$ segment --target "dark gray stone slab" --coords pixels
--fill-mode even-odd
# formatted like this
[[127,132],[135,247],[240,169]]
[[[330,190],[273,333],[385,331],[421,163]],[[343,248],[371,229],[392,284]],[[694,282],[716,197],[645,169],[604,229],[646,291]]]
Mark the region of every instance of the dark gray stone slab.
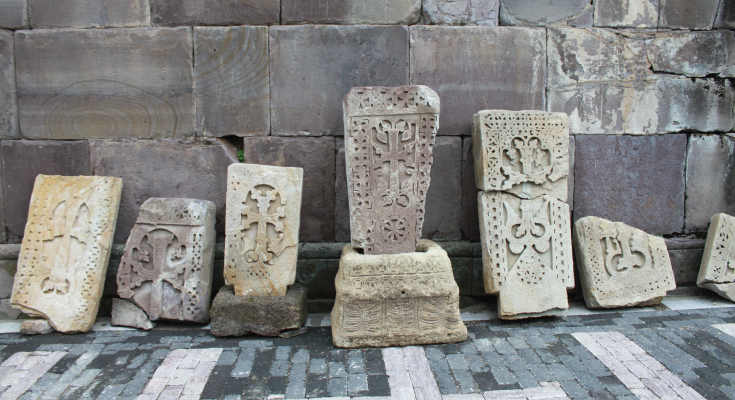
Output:
[[690,136],[687,154],[686,199],[686,208],[685,231],[690,232],[706,232],[713,214],[724,213],[735,216],[735,137],[724,135],[701,135],[697,134]]
[[594,3],[595,8],[594,17],[594,26],[621,28],[625,27],[640,28],[656,28],[658,24],[659,6],[659,0],[596,0]]
[[170,26],[187,25],[191,26],[204,25],[269,25],[279,22],[280,8],[280,0],[222,0],[214,2],[205,2],[198,0],[150,0],[151,6],[151,21],[153,25]]
[[299,240],[303,242],[321,242],[334,240],[335,214],[335,139],[331,137],[299,138],[267,137],[245,137],[244,142],[244,162],[248,163],[303,168],[304,174]]
[[473,139],[470,137],[463,137],[462,162],[462,215],[461,220],[462,240],[468,240],[474,242],[480,242],[480,233],[478,212],[477,197],[478,190],[475,184],[475,172],[473,150]]
[[3,10],[0,14],[0,28],[17,29],[27,28],[29,26],[27,0],[0,0],[0,10]]
[[242,26],[238,27],[194,27],[194,58],[195,62],[194,79],[195,83],[197,132],[201,135],[218,137],[228,135],[248,136],[255,135],[267,135],[270,130],[268,42],[268,28],[263,26]]
[[342,111],[342,100],[352,87],[365,86],[400,86],[408,83],[408,28],[404,26],[313,26],[276,26],[269,28],[270,39],[271,87],[271,130],[273,135],[302,136],[343,135]]
[[502,0],[500,8],[500,20],[502,25],[543,26],[554,24],[562,24],[573,21],[593,10],[589,0],[544,0],[540,1],[536,0]]
[[1,148],[2,160],[4,209],[6,217],[5,222],[9,232],[17,236],[23,236],[27,218],[31,196],[35,179],[38,174],[74,176],[90,174],[89,151],[87,141],[43,141],[7,140],[2,142]]
[[543,110],[545,94],[546,42],[544,29],[508,27],[455,27],[421,26],[411,26],[411,83],[429,86],[437,92],[441,100],[441,110],[438,134],[443,135],[470,135],[472,116],[478,111],[486,109],[523,110]]
[[660,29],[712,29],[719,5],[722,0],[700,0],[696,1],[686,0],[660,0],[659,11],[659,20],[658,24]]
[[697,249],[683,249],[677,250],[669,249],[668,251],[674,275],[675,281],[677,286],[686,286],[695,285],[696,283],[702,260],[704,250],[702,247]]
[[336,140],[336,146],[337,150],[336,157],[336,171],[335,194],[335,240],[338,242],[351,242],[350,227],[349,204],[346,173],[344,139],[339,136]]
[[575,139],[576,148],[575,163],[575,205],[573,216],[574,221],[586,216],[594,216],[626,224],[652,234],[668,234],[682,231],[684,223],[684,176],[687,136],[680,134],[667,135],[625,136],[609,135],[577,135]]
[[433,149],[433,164],[431,170],[431,182],[426,197],[426,208],[423,227],[423,238],[435,240],[461,240],[462,188],[462,137],[437,137]]
[[148,0],[29,0],[29,11],[30,23],[33,28],[98,28],[150,26],[150,9]]
[[721,28],[731,29],[735,28],[735,1],[729,0],[721,0],[719,5],[717,14],[714,25],[714,29]]
[[192,66],[192,37],[190,28],[164,29],[136,28],[115,29],[84,29],[16,31],[15,36],[17,82],[20,116],[24,137],[33,139],[148,138],[168,138],[194,135],[194,108]]
[[230,164],[238,162],[235,148],[228,143],[218,139],[196,140],[184,140],[170,139],[166,140],[91,140],[88,148],[92,175],[120,177],[124,181],[114,241],[116,243],[125,243],[138,217],[140,206],[147,200],[152,197],[186,198],[208,200],[216,204],[216,231],[220,239],[224,237],[224,229],[227,168]]
[[250,332],[260,335],[269,336],[276,336],[283,330],[298,328],[306,322],[307,310],[307,292],[305,288],[297,284],[289,287],[286,296],[263,297],[235,296],[232,286],[226,286],[222,287],[213,301],[211,311],[211,333],[215,336],[241,336]]
[[[12,32],[0,29],[0,139],[15,138],[19,137],[18,112],[18,105],[16,91],[15,60],[14,57],[14,40]],[[0,10],[2,10],[2,3],[0,3]]]
[[498,26],[498,15],[500,7],[500,0],[424,0],[422,6],[422,16],[421,23],[425,24],[448,25],[467,25]]
[[281,20],[283,24],[296,23],[352,24],[384,24],[409,25],[415,23],[419,18],[421,10],[421,0],[392,0],[375,2],[356,0],[340,0],[336,1],[314,0],[281,0]]

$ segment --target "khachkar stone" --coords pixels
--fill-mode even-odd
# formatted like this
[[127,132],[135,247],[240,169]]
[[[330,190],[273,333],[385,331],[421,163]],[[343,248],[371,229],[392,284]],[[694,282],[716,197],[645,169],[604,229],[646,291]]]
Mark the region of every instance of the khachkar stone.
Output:
[[121,298],[129,300],[144,310],[151,321],[164,319],[206,323],[209,319],[209,309],[214,257],[215,235],[214,229],[216,208],[213,202],[204,200],[173,198],[150,198],[141,205],[137,221],[130,233],[117,274],[118,293]]
[[547,194],[566,203],[568,192],[567,178],[569,171],[569,120],[567,114],[538,111],[522,111],[484,110],[474,115],[472,124],[476,187],[484,191],[503,191],[514,194],[526,200]]
[[46,318],[58,332],[85,332],[91,329],[98,311],[115,228],[123,181],[118,178],[95,176],[59,176],[37,175],[34,187],[10,304],[29,315]]
[[430,182],[430,172],[433,159],[432,150],[438,126],[439,106],[439,97],[433,90],[425,86],[401,86],[397,87],[355,87],[345,96],[344,109],[345,144],[352,245],[370,255],[407,253],[416,251],[424,219],[426,193]]
[[480,192],[478,198],[485,287],[486,292],[498,295],[498,312],[501,319],[516,319],[561,314],[568,308],[567,289],[574,287],[573,262],[569,209],[567,204],[545,195],[529,200],[521,199],[514,195],[500,192]]
[[730,300],[735,302],[735,217],[720,213],[713,216],[709,228],[701,265],[697,281],[697,285],[711,290]]
[[453,275],[451,263],[446,252],[434,242],[421,239],[415,253],[380,255],[362,255],[349,245],[345,246],[340,261],[339,271],[335,280],[337,294],[331,315],[333,343],[337,346],[349,348],[371,346],[377,347],[461,342],[467,339],[467,330],[461,319],[459,311],[459,290]]
[[583,217],[575,223],[574,241],[584,298],[588,308],[606,308],[658,304],[666,295],[666,291],[675,289],[674,275],[665,243],[663,238],[651,235],[620,222],[613,222],[597,217]]

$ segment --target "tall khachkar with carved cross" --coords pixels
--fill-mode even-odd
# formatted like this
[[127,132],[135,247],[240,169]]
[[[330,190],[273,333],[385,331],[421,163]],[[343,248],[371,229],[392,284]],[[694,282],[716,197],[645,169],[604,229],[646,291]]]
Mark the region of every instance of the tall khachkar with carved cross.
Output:
[[476,185],[479,190],[478,205],[483,254],[483,269],[485,291],[498,295],[498,313],[501,318],[514,319],[559,314],[568,308],[566,289],[574,287],[570,216],[567,203],[569,162],[569,129],[568,118],[565,114],[533,111],[484,110],[472,117]]
[[144,310],[151,321],[165,319],[198,322],[208,322],[214,257],[215,235],[214,229],[216,208],[213,202],[204,200],[173,198],[150,198],[141,205],[139,216],[129,236],[117,274],[118,292],[121,298],[130,300]]
[[30,315],[46,318],[56,330],[69,333],[89,331],[95,321],[104,284],[116,222],[122,187],[122,180],[118,178],[95,176],[79,176],[75,177],[38,175],[35,181],[12,294],[11,305]]
[[723,213],[719,213],[712,216],[700,269],[696,285],[709,289],[730,300],[735,302],[735,217]]
[[344,107],[344,118],[346,161],[352,244],[354,248],[364,249],[365,254],[392,254],[414,252],[420,239],[424,217],[426,193],[429,187],[433,145],[438,127],[439,97],[433,90],[424,86],[402,86],[397,88],[379,87],[353,88],[345,98]]

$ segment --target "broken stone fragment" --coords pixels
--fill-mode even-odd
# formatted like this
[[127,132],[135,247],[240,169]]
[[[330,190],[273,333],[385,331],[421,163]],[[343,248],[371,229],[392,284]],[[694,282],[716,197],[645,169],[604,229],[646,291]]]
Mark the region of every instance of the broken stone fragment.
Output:
[[112,315],[111,324],[117,326],[126,326],[140,329],[149,330],[155,327],[155,323],[151,322],[144,310],[128,300],[113,298],[112,301]]
[[34,320],[27,320],[21,323],[20,333],[26,335],[41,335],[50,333],[54,331],[54,329],[51,325],[48,320],[44,319],[38,319]]
[[697,281],[697,285],[711,290],[731,301],[735,301],[735,217],[720,213],[713,216],[708,232],[702,262]]

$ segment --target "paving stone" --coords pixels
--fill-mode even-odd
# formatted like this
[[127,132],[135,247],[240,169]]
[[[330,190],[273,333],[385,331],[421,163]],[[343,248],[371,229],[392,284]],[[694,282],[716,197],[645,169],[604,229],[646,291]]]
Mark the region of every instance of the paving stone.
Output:
[[575,182],[575,199],[574,220],[590,215],[624,223],[652,234],[665,234],[682,231],[684,212],[684,178],[686,135],[630,136],[602,135],[581,135],[576,137]]
[[684,75],[694,77],[703,77],[715,74],[725,77],[731,77],[735,75],[735,37],[730,31],[706,31],[700,32],[680,31],[658,32],[653,38],[646,40],[647,57],[654,71]]
[[500,4],[500,0],[463,0],[459,1],[447,0],[425,0],[422,4],[422,15],[421,22],[426,24],[447,25],[467,25],[498,26],[498,15]]
[[[15,139],[20,135],[18,103],[16,91],[15,63],[14,46],[14,36],[12,32],[0,29],[0,138],[5,139]],[[3,11],[3,15],[9,7],[4,1],[0,1],[0,7]],[[4,16],[0,16],[0,26],[2,26]]]
[[101,28],[147,26],[150,24],[150,12],[148,2],[143,0],[126,0],[122,1],[112,0],[99,1],[83,0],[29,0],[29,9],[30,23],[33,28]]
[[[471,116],[481,110],[488,109],[521,110],[535,110],[544,109],[545,77],[545,35],[542,29],[506,27],[446,27],[417,25],[411,27],[411,82],[429,86],[438,93],[442,104],[442,113],[439,135],[470,135]],[[504,80],[497,80],[496,76],[504,76]],[[515,48],[513,52],[507,52],[507,48]]]
[[196,120],[197,132],[202,135],[219,137],[229,135],[245,136],[258,135],[269,135],[270,129],[268,39],[268,28],[264,26],[240,26],[236,27],[194,27],[194,81],[196,89]]
[[500,21],[502,25],[543,26],[555,24],[568,24],[577,26],[586,25],[591,25],[593,8],[589,0],[568,0],[560,1],[546,0],[542,1],[524,0],[502,0],[500,8]]
[[712,29],[716,14],[721,1],[717,0],[705,0],[694,3],[684,0],[661,0],[659,6],[659,14],[658,29]]
[[266,0],[262,1],[250,0],[243,1],[235,0],[227,0],[218,2],[214,4],[204,4],[196,0],[151,0],[151,24],[162,26],[170,26],[187,25],[191,26],[204,25],[267,25],[279,23],[280,7],[280,0]]
[[168,138],[194,135],[194,105],[192,71],[192,41],[190,28],[167,29],[129,28],[124,29],[42,30],[16,32],[15,49],[19,108],[24,137],[33,139],[146,138]]
[[433,163],[431,171],[431,182],[426,197],[426,209],[423,227],[423,237],[434,240],[461,240],[462,186],[462,137],[437,137],[433,149]]
[[416,23],[421,11],[421,0],[392,0],[376,4],[348,0],[331,3],[318,0],[281,0],[281,23],[286,24],[294,23],[345,24],[381,24],[410,25]]
[[361,26],[309,25],[303,26],[278,26],[269,28],[269,39],[271,74],[271,131],[273,135],[300,136],[343,135],[342,113],[342,100],[352,87],[373,86],[400,86],[408,83],[408,28],[404,26]]
[[0,7],[3,11],[2,15],[0,15],[0,28],[13,29],[17,29],[28,28],[29,24],[28,17],[28,13],[27,0],[0,0]]
[[687,232],[704,231],[708,228],[712,215],[719,213],[726,213],[735,216],[735,196],[725,188],[733,187],[735,183],[735,137],[720,135],[690,135],[687,153],[687,167],[685,228]]
[[655,0],[632,0],[623,2],[616,0],[599,0],[594,2],[595,11],[594,14],[594,25],[597,26],[619,28],[627,27],[638,28],[655,28],[658,26],[659,12],[659,1]]

